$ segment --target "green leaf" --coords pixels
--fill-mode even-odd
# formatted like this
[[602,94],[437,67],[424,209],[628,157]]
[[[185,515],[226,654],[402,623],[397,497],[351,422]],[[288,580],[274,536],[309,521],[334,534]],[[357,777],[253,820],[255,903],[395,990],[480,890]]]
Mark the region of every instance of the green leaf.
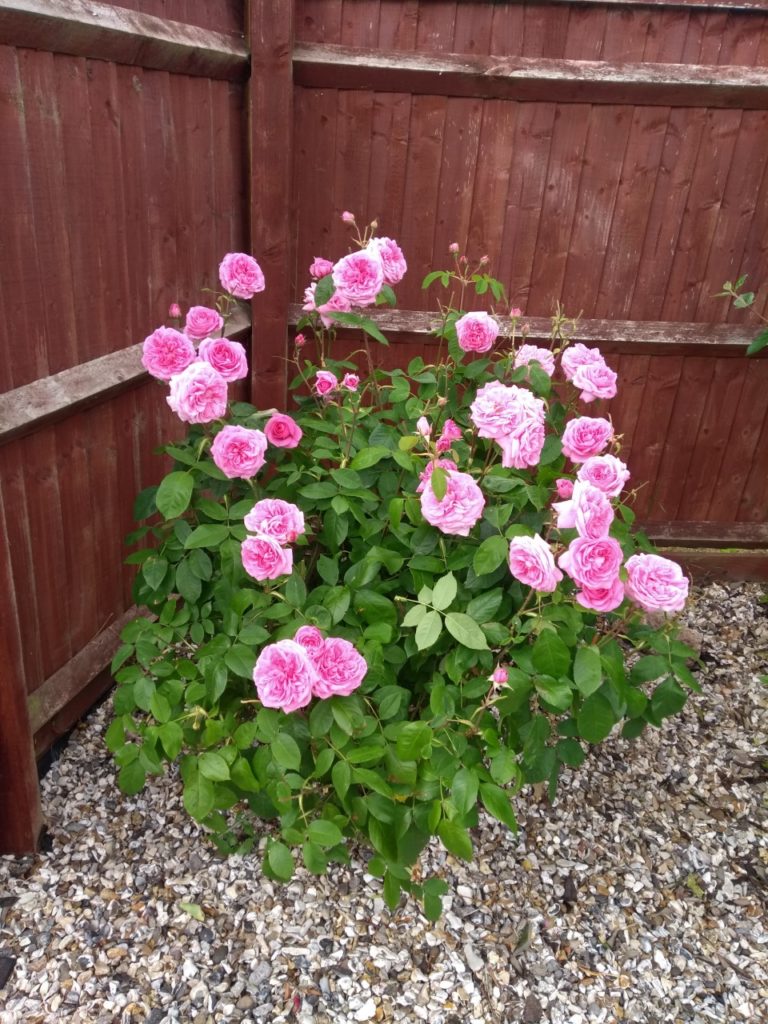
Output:
[[171,709],[168,700],[159,693],[155,692],[150,701],[150,712],[159,723],[166,723],[170,717]]
[[630,684],[635,686],[640,684],[658,679],[668,674],[670,670],[670,663],[668,658],[660,655],[651,655],[640,658],[632,667],[630,673]]
[[499,535],[495,535],[484,540],[476,551],[473,560],[473,569],[478,576],[494,572],[506,559],[508,555],[508,544],[505,538]]
[[577,767],[581,765],[585,759],[585,754],[581,745],[573,737],[570,737],[559,740],[555,748],[558,759],[563,763],[573,767]]
[[400,729],[396,742],[396,751],[399,758],[404,761],[415,761],[427,756],[430,752],[433,736],[433,732],[427,723],[420,721],[411,721],[404,724]]
[[747,356],[751,356],[756,354],[768,346],[768,329],[763,331],[751,342],[746,351]]
[[458,590],[458,585],[453,573],[448,573],[437,581],[433,588],[431,605],[438,611],[442,611],[448,608],[455,598]]
[[199,904],[184,902],[179,902],[180,909],[196,920],[201,922],[205,920],[204,912]]
[[563,711],[571,706],[573,696],[571,688],[566,680],[556,679],[549,676],[540,676],[535,678],[535,687],[540,698],[559,711]]
[[438,827],[438,835],[446,849],[455,856],[467,861],[472,861],[473,849],[471,838],[467,830],[454,821],[442,820]]
[[254,651],[242,644],[235,644],[224,654],[224,661],[227,667],[236,675],[245,679],[252,679],[253,670],[256,658]]
[[311,842],[305,842],[302,846],[302,854],[305,866],[312,874],[321,875],[325,873],[327,866],[327,860],[321,849]]
[[187,603],[191,604],[195,604],[198,600],[201,594],[202,586],[201,580],[197,574],[193,572],[192,567],[185,558],[177,564],[175,577],[176,588]]
[[300,495],[314,500],[332,497],[338,493],[338,488],[335,484],[328,481],[310,483],[298,491]]
[[288,847],[283,843],[270,840],[267,851],[267,859],[269,867],[274,874],[279,880],[287,882],[291,879],[294,869],[294,863],[292,855]]
[[444,287],[447,287],[449,280],[449,273],[445,271],[436,270],[438,271],[433,271],[426,275],[421,286],[423,290],[427,289],[434,281],[439,280]]
[[573,676],[577,688],[582,695],[587,697],[599,689],[602,683],[602,665],[599,650],[592,646],[578,648],[575,656]]
[[448,477],[445,469],[439,466],[435,466],[429,478],[429,484],[435,497],[438,501],[442,501],[447,492]]
[[186,775],[183,793],[183,801],[185,809],[196,821],[203,821],[214,808],[214,788],[212,782],[200,772],[196,762]]
[[510,828],[514,832],[518,831],[517,821],[507,793],[498,786],[488,783],[483,783],[480,787],[480,795],[484,806],[489,814]]
[[466,613],[477,622],[483,624],[493,620],[501,605],[504,595],[503,591],[499,588],[494,590],[484,592],[471,600],[466,609]]
[[238,757],[231,766],[230,771],[230,779],[238,788],[247,792],[259,792],[261,787],[258,781],[255,777],[248,761],[245,757]]
[[307,589],[303,579],[295,570],[285,583],[285,597],[289,604],[298,609],[303,607],[307,597]]
[[121,769],[118,775],[118,785],[121,791],[127,795],[135,795],[144,787],[146,779],[146,773],[144,768],[138,759],[134,759],[129,763],[124,765]]
[[448,631],[456,640],[464,646],[473,650],[487,650],[488,646],[485,635],[479,625],[468,614],[452,612],[446,615],[445,624]]
[[566,674],[570,668],[570,651],[558,634],[550,628],[540,634],[533,645],[531,653],[533,665],[538,672],[553,677],[559,677]]
[[133,697],[136,704],[140,709],[146,712],[150,711],[152,699],[155,693],[156,685],[153,679],[143,676],[134,683],[133,693]]
[[579,736],[591,743],[599,743],[609,735],[615,722],[613,710],[608,700],[599,693],[594,693],[586,699],[576,717]]
[[188,508],[193,493],[194,479],[189,471],[176,471],[166,476],[159,486],[156,496],[156,506],[166,520],[178,517]]
[[656,687],[652,695],[650,709],[655,718],[662,719],[677,713],[684,707],[687,697],[686,693],[674,679],[669,677]]
[[322,847],[331,847],[341,843],[343,839],[343,835],[341,831],[333,822],[323,819],[318,819],[311,822],[308,828],[308,836],[310,841]]
[[230,778],[229,765],[222,755],[213,751],[209,751],[201,754],[198,759],[199,771],[205,778],[214,781],[225,781]]
[[143,563],[141,573],[148,585],[152,590],[156,590],[162,583],[167,571],[168,563],[166,559],[162,557],[151,556]]
[[472,769],[462,768],[455,774],[451,787],[451,799],[459,814],[463,817],[475,806],[478,792],[478,777]]
[[192,530],[184,543],[184,547],[187,549],[207,547],[212,548],[217,548],[229,535],[229,527],[225,525],[215,524],[203,524]]
[[288,733],[280,732],[272,742],[271,747],[272,755],[275,761],[282,767],[286,769],[299,771],[301,761],[301,755],[300,750],[295,740]]
[[317,570],[320,576],[327,585],[333,587],[338,583],[339,573],[339,565],[337,559],[332,559],[322,554],[318,559]]
[[345,761],[339,761],[334,766],[331,773],[331,777],[334,788],[340,799],[343,800],[347,793],[351,782],[351,770],[349,764]]
[[350,468],[357,470],[363,470],[375,465],[384,458],[389,457],[391,453],[389,449],[377,446],[364,448],[355,455],[350,464]]
[[416,645],[419,650],[424,650],[429,648],[437,641],[442,631],[442,618],[437,611],[428,611],[417,625],[415,636]]

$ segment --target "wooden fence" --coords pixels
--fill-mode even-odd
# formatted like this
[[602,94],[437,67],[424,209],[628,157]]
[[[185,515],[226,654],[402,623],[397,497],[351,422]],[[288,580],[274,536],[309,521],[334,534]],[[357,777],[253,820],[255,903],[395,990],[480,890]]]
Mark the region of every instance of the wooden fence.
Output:
[[638,497],[638,511],[661,542],[737,552],[688,555],[688,564],[738,575],[767,576],[768,360],[743,358],[751,329],[714,291],[743,272],[768,293],[768,18],[764,2],[681,0],[551,0],[535,3],[422,0],[295,0],[135,0],[120,6],[81,0],[0,0],[0,291],[3,313],[0,319],[0,650],[0,850],[32,849],[40,826],[34,760],[110,684],[105,670],[130,603],[130,575],[119,568],[134,495],[162,472],[154,447],[176,429],[159,389],[139,371],[138,341],[165,318],[169,302],[201,303],[223,252],[243,249],[257,254],[269,283],[259,302],[252,361],[252,398],[271,405],[285,392],[285,340],[314,255],[338,256],[349,245],[339,214],[349,208],[400,241],[411,265],[397,312],[387,314],[395,343],[380,356],[390,366],[433,351],[421,276],[443,260],[452,240],[474,256],[486,253],[537,337],[557,300],[582,317],[579,337],[600,344],[620,373],[620,393],[610,410],[626,436],[634,476],[649,482]]

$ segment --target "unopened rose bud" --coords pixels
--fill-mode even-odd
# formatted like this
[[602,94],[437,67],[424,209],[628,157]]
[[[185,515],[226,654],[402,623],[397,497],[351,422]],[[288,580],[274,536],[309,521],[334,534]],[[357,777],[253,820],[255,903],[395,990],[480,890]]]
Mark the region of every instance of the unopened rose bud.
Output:
[[483,255],[480,259],[480,263],[481,265],[485,265],[489,263],[490,259],[488,255]]
[[449,245],[449,253],[453,254],[457,254],[459,251],[459,246],[457,242],[454,242]]
[[169,308],[168,315],[171,318],[181,318],[181,309],[178,303],[172,303]]
[[524,336],[528,334],[530,330],[530,326],[528,323],[524,323],[521,328],[521,332]]
[[296,335],[294,340],[295,346],[299,348],[304,346],[306,343],[306,338],[302,332]]
[[491,675],[490,680],[497,685],[504,685],[508,680],[508,672],[506,668],[498,665]]
[[344,223],[353,224],[355,223],[355,219],[354,214],[348,211],[343,211],[341,217],[341,218]]
[[417,432],[427,439],[431,433],[431,426],[425,416],[423,416],[418,419],[416,426]]
[[509,314],[511,318],[517,319],[522,316],[522,312],[520,308],[515,307],[511,309]]
[[557,478],[556,483],[557,493],[560,498],[565,500],[570,499],[573,493],[574,486],[573,481],[567,478]]
[[447,398],[443,396],[439,396],[437,399],[437,404],[439,407],[443,407],[447,404],[448,400]]
[[468,261],[468,259],[465,254],[460,257],[460,262],[466,264]]
[[370,225],[371,229],[375,232],[378,228],[378,224],[377,220],[373,220]]

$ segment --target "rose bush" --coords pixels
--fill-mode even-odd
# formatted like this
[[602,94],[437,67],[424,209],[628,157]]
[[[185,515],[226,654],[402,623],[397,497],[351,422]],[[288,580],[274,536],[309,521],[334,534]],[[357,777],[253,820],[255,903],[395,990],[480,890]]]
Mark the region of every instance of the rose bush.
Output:
[[[190,428],[185,441],[165,447],[175,465],[162,482],[139,495],[132,543],[146,542],[127,559],[138,567],[133,596],[149,613],[127,625],[112,666],[119,684],[107,742],[118,764],[120,788],[133,794],[168,762],[179,761],[185,807],[223,850],[245,852],[258,842],[269,877],[290,879],[297,855],[311,873],[347,858],[347,842],[362,839],[373,851],[367,869],[380,877],[390,907],[405,889],[421,900],[429,917],[439,916],[444,882],[413,870],[422,849],[435,836],[457,857],[472,858],[472,829],[481,808],[514,830],[513,798],[529,783],[544,783],[552,797],[563,768],[575,766],[618,725],[629,738],[678,711],[696,682],[687,662],[694,654],[676,638],[674,620],[647,622],[646,612],[678,612],[689,584],[677,565],[652,553],[643,535],[632,536],[632,508],[622,497],[629,475],[609,418],[583,415],[583,404],[615,394],[615,376],[596,349],[568,342],[573,324],[557,313],[548,348],[519,343],[519,309],[503,316],[503,286],[452,248],[452,267],[428,275],[424,286],[444,288],[435,334],[441,353],[432,365],[417,356],[403,369],[376,370],[368,345],[387,341],[365,306],[395,302],[392,287],[405,273],[405,258],[395,240],[374,238],[345,213],[359,248],[337,260],[317,256],[292,356],[296,367],[291,411],[262,410],[228,399],[228,382],[241,376],[243,355],[219,334],[236,300],[266,287],[258,262],[243,253],[224,256],[215,315],[194,306],[186,335],[161,327],[146,339],[144,366],[169,388],[168,402]],[[360,365],[337,354],[339,328],[361,332]],[[494,299],[490,313],[463,309],[470,292]],[[198,339],[202,323],[213,333]]]

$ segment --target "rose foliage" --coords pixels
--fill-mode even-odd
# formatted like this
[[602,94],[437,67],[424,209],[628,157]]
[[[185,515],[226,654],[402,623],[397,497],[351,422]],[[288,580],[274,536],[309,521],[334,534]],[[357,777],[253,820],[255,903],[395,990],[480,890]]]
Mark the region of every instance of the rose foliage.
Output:
[[[226,338],[226,323],[237,300],[268,288],[257,262],[245,253],[226,255],[215,309],[192,307],[184,331],[161,326],[144,343],[144,366],[168,388],[167,401],[188,427],[187,439],[164,448],[174,467],[161,484],[140,493],[134,514],[144,524],[128,539],[146,544],[127,558],[138,567],[133,597],[148,612],[127,625],[112,667],[119,685],[107,743],[118,763],[121,790],[134,794],[168,762],[179,762],[185,807],[223,851],[246,852],[258,843],[267,876],[287,881],[299,862],[318,875],[333,861],[346,862],[350,839],[372,849],[367,870],[380,877],[391,908],[405,890],[420,900],[430,918],[440,915],[444,880],[421,877],[419,854],[435,835],[456,858],[473,857],[472,831],[482,810],[515,830],[513,802],[533,782],[554,794],[559,776],[615,730],[631,738],[680,710],[696,681],[687,664],[694,653],[677,639],[673,616],[684,604],[689,584],[676,564],[653,553],[646,537],[632,534],[633,511],[624,499],[629,477],[611,421],[590,403],[616,394],[616,377],[596,349],[568,342],[574,324],[557,313],[548,345],[528,343],[518,309],[505,314],[503,286],[452,248],[452,268],[427,275],[423,286],[442,288],[432,364],[417,356],[405,369],[375,370],[368,345],[387,341],[365,307],[395,302],[393,289],[407,268],[396,241],[372,237],[373,225],[357,236],[358,248],[336,260],[315,258],[293,355],[296,372],[291,410],[259,410],[228,395],[230,384],[246,374],[244,347]],[[339,356],[338,328],[359,332],[357,359]],[[466,310],[477,298],[493,300],[490,313]]]

